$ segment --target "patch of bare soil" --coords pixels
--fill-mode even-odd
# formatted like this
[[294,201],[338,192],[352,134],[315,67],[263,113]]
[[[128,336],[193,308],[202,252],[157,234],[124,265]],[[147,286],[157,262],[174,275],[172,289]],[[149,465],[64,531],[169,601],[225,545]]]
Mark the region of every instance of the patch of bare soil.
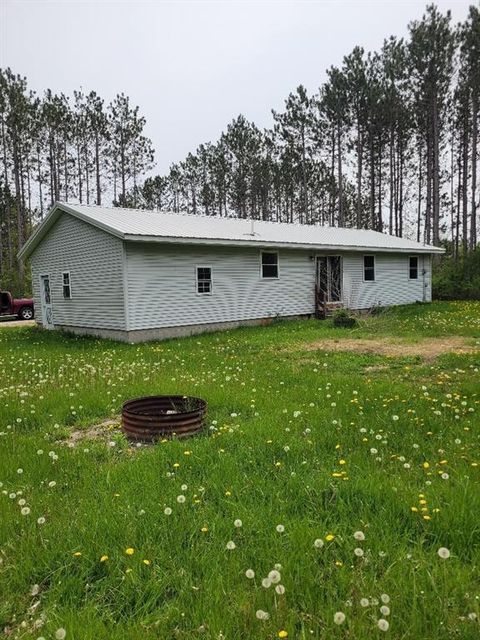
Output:
[[439,356],[449,353],[465,354],[479,352],[478,348],[466,343],[465,338],[458,336],[441,338],[427,338],[414,343],[401,340],[394,341],[388,338],[356,339],[344,339],[340,340],[328,339],[302,344],[298,349],[305,351],[346,352],[353,352],[398,357],[418,356],[429,363]]
[[115,419],[110,419],[106,420],[101,423],[84,428],[72,431],[68,438],[62,441],[68,446],[74,446],[81,441],[104,440],[112,436],[114,433],[119,431],[121,427],[120,418]]

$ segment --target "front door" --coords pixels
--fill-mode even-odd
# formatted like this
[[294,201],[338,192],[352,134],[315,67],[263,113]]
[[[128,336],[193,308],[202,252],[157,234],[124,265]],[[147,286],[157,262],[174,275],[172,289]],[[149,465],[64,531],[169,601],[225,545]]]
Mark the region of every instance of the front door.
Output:
[[319,256],[317,260],[316,282],[317,288],[317,294],[320,304],[324,304],[328,302],[342,302],[342,268],[340,256]]
[[40,279],[41,289],[41,296],[42,318],[43,327],[47,329],[54,329],[53,318],[53,313],[51,300],[50,279],[48,275],[42,275]]

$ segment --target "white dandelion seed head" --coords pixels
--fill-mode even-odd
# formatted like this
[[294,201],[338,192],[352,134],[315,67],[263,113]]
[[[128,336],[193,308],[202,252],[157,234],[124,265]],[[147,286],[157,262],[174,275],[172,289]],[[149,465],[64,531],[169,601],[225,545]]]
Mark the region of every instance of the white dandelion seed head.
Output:
[[37,523],[40,525],[46,524],[45,523],[46,521],[45,517],[41,516],[37,519]]
[[355,556],[359,557],[363,557],[364,556],[364,552],[363,549],[359,548],[355,548],[354,551]]
[[26,500],[24,498],[20,498],[22,499],[18,500],[18,505],[20,506],[24,506],[26,504]]
[[360,601],[360,605],[365,608],[369,606],[370,603],[369,602],[368,598],[361,598]]
[[30,592],[32,596],[37,596],[40,591],[40,587],[38,584],[34,584],[32,587]]
[[323,547],[324,545],[324,541],[321,539],[319,538],[315,540],[314,543],[313,542],[315,548],[319,549]]
[[269,619],[269,613],[260,609],[256,611],[256,618],[260,620],[265,621]]
[[285,530],[285,528],[283,524],[278,524],[276,527],[276,531],[279,533],[283,533]]
[[387,631],[389,628],[389,624],[387,620],[383,619],[379,619],[377,623],[378,628],[383,631]]
[[67,634],[65,629],[64,628],[60,628],[56,630],[55,635],[55,639],[58,640],[63,640],[65,639]]
[[234,526],[237,528],[241,528],[243,525],[243,523],[241,519],[236,519],[234,522]]
[[270,578],[267,577],[262,579],[262,586],[266,589],[268,589],[271,585],[272,584]]
[[383,616],[388,616],[390,613],[390,608],[386,605],[382,605],[380,608],[380,612],[381,612]]
[[185,503],[186,499],[184,495],[182,494],[180,495],[178,495],[176,500],[177,500],[178,503],[181,504]]
[[448,559],[450,556],[450,550],[444,547],[440,547],[437,552],[440,558],[444,559]]
[[281,575],[279,571],[277,570],[273,570],[269,572],[268,577],[272,584],[277,584],[279,583],[281,579]]
[[380,597],[382,602],[385,604],[388,604],[390,601],[390,596],[388,594],[382,593]]
[[25,516],[29,515],[31,511],[29,507],[27,506],[26,506],[21,509],[21,513],[24,517]]
[[276,584],[275,590],[277,594],[282,595],[285,593],[285,588],[282,584],[278,584],[277,586]]
[[339,611],[335,613],[334,616],[333,620],[335,624],[339,625],[343,624],[346,618],[345,614],[343,612]]
[[274,565],[274,569],[278,571],[281,571],[282,569],[282,565],[279,563],[275,563]]
[[249,579],[254,579],[255,575],[255,572],[251,569],[247,569],[245,573],[245,576]]
[[445,480],[448,480],[449,478],[449,474],[445,472],[441,474],[441,478]]
[[354,539],[358,541],[364,541],[365,539],[365,534],[361,531],[356,531],[353,535]]
[[186,484],[182,484],[181,486],[181,490],[183,491],[187,491],[188,487]]
[[164,514],[168,516],[170,516],[172,513],[172,509],[170,507],[166,507],[164,510]]
[[227,542],[226,547],[229,550],[234,550],[236,547],[236,545],[234,541],[231,540]]

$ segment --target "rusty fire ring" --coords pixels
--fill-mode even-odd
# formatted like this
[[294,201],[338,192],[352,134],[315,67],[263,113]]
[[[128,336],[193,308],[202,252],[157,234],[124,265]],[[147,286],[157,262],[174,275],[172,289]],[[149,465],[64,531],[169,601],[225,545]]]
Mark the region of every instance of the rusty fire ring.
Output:
[[203,427],[204,419],[207,409],[207,402],[200,398],[188,396],[150,396],[133,399],[125,402],[122,407],[122,428],[128,438],[144,442],[153,441],[161,437],[170,436],[181,438],[189,436],[199,432]]

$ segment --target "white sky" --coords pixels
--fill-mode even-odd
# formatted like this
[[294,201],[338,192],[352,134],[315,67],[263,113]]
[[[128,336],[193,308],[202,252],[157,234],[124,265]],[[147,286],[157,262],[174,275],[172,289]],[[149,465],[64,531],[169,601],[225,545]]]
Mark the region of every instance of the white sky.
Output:
[[[405,36],[410,21],[421,17],[427,2],[420,0],[340,0],[254,1],[240,0],[197,1],[39,0],[0,0],[0,65],[27,77],[31,88],[40,93],[46,88],[72,95],[74,89],[95,90],[108,102],[118,91],[126,93],[147,119],[146,133],[153,141],[156,153],[156,172],[165,173],[172,162],[181,160],[201,143],[215,140],[230,121],[241,112],[261,128],[271,126],[271,109],[281,110],[286,95],[301,83],[313,93],[324,80],[327,67],[339,64],[356,44],[375,51],[389,35]],[[462,0],[441,1],[436,3],[443,12],[451,8],[454,23],[465,20],[470,2]]]

